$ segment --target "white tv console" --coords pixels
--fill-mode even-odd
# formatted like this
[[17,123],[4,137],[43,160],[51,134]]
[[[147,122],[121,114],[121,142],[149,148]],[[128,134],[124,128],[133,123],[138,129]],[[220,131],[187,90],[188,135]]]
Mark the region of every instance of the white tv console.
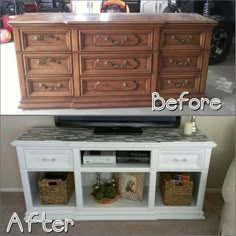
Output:
[[[45,212],[48,219],[63,219],[67,218],[77,220],[145,220],[168,219],[204,219],[203,205],[208,172],[212,148],[217,145],[210,140],[203,134],[198,132],[192,136],[184,136],[182,129],[144,129],[142,135],[94,135],[92,129],[81,129],[46,127],[36,128],[30,130],[12,143],[13,146],[16,146],[27,210],[25,216],[28,217],[30,213],[35,212],[41,213]],[[115,203],[105,205],[97,203],[90,194],[92,191],[92,186],[95,182],[95,172],[101,172],[101,176],[107,178],[114,172],[145,172],[145,178],[144,199],[140,202],[119,198]],[[74,172],[75,187],[75,191],[67,205],[41,205],[39,198],[38,185],[37,185],[40,174],[52,171]],[[163,204],[159,190],[159,176],[160,172],[175,172],[178,171],[191,172],[194,180],[192,205],[188,206],[167,206]],[[151,156],[150,164],[102,164],[86,165],[81,162],[81,153],[86,150],[143,150],[150,151]]]

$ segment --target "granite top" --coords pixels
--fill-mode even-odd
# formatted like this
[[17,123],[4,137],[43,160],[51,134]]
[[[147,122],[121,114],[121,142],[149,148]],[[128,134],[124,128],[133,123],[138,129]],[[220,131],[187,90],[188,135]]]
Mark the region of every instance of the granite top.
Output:
[[70,128],[48,127],[35,127],[25,133],[16,140],[19,141],[52,141],[91,142],[143,142],[148,143],[171,142],[206,142],[211,141],[207,136],[203,134],[199,131],[195,133],[191,136],[187,136],[183,134],[183,129],[179,128],[175,129],[171,128],[144,128],[142,134],[138,135],[97,135],[93,134],[94,128]]

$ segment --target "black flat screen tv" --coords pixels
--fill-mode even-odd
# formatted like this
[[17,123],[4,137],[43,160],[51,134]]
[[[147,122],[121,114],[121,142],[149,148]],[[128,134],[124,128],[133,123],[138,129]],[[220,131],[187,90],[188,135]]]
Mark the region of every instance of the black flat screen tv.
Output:
[[152,127],[159,128],[175,128],[179,127],[181,118],[180,116],[55,116],[54,118],[56,127],[60,127],[81,128],[81,127],[85,128],[94,128],[94,134],[100,135],[109,134],[142,134],[142,128],[148,128]]

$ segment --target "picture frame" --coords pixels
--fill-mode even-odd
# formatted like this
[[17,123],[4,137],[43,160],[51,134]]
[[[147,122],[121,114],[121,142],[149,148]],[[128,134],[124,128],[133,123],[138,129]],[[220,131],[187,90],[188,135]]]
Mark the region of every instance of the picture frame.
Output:
[[143,199],[144,181],[144,177],[145,173],[137,173],[125,172],[119,174],[118,183],[118,190],[121,198],[123,198],[135,201],[142,201]]

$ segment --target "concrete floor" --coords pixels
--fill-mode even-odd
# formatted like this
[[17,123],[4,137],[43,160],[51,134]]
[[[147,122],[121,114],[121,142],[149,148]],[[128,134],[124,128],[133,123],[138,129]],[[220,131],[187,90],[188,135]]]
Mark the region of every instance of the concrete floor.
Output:
[[[204,209],[206,220],[168,220],[146,221],[84,221],[80,222],[76,221],[74,227],[70,227],[67,235],[90,236],[147,236],[170,235],[217,235],[219,230],[221,211],[223,205],[223,201],[220,193],[207,193],[205,198]],[[20,231],[16,224],[12,226],[10,233],[6,233],[7,224],[13,213],[16,212],[21,219],[24,229],[24,235],[49,235],[43,231],[41,224],[33,224],[31,234],[27,233],[27,225],[24,223],[23,218],[25,210],[25,206],[23,193],[1,193],[1,200],[0,231],[0,235],[21,235]],[[58,235],[58,233],[50,233],[50,235]]]
[[206,90],[206,94],[209,99],[216,97],[221,99],[223,105],[221,109],[217,111],[213,111],[208,107],[203,111],[193,111],[185,105],[183,111],[178,110],[174,111],[169,111],[166,109],[162,111],[152,111],[151,107],[139,108],[141,107],[133,108],[123,108],[101,109],[35,109],[26,110],[18,109],[20,98],[20,93],[16,61],[14,43],[2,44],[0,50],[1,48],[1,115],[235,115],[235,88],[232,94],[222,91],[216,89],[217,81],[224,80],[228,82],[232,82],[235,87],[235,51],[233,46],[231,54],[228,56],[227,60],[220,64],[212,66],[209,66]]

